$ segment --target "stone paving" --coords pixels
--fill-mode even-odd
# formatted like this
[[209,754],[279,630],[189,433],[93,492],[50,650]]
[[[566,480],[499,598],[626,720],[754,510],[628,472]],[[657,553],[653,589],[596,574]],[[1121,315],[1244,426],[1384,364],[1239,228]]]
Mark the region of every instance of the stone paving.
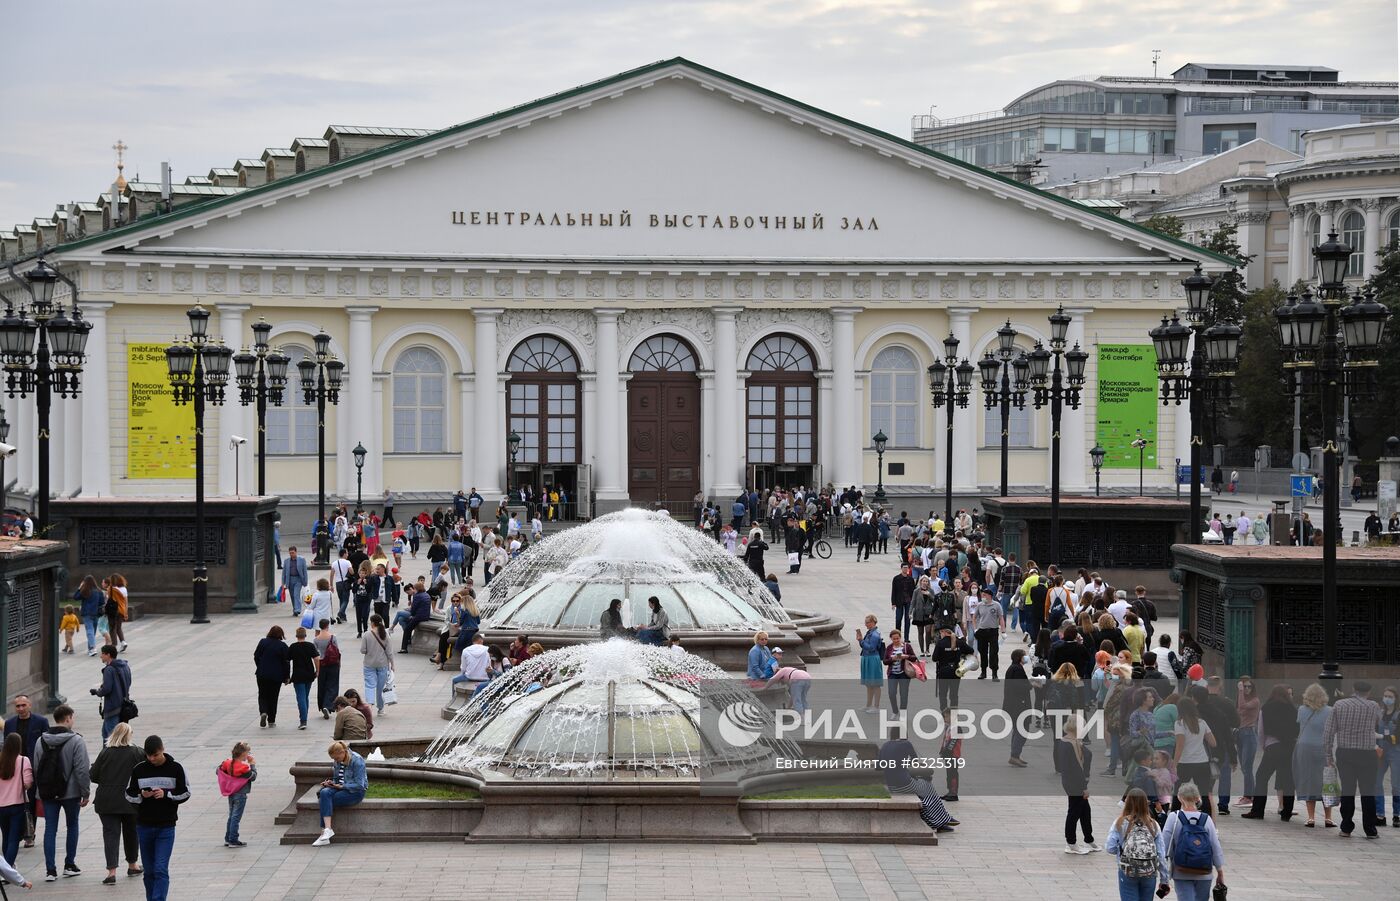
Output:
[[[331,725],[313,714],[308,731],[297,731],[294,695],[286,689],[276,729],[258,729],[251,655],[257,640],[276,622],[290,632],[295,622],[286,607],[267,606],[257,615],[225,615],[202,627],[172,616],[147,618],[128,627],[135,698],[141,706],[136,735],[161,734],[171,755],[185,764],[194,790],[181,815],[172,869],[174,898],[245,899],[529,897],[547,899],[717,898],[784,897],[863,899],[950,897],[1077,899],[1115,896],[1114,862],[1104,854],[1070,857],[1062,853],[1063,800],[1055,797],[977,799],[966,795],[953,809],[963,824],[937,847],[823,844],[732,846],[616,844],[552,844],[466,847],[454,842],[379,845],[283,846],[272,816],[289,800],[291,762],[324,755]],[[1335,830],[1303,829],[1300,817],[1285,825],[1271,815],[1258,823],[1224,818],[1221,826],[1232,898],[1394,899],[1397,830],[1383,830],[1381,841],[1341,840]],[[806,562],[797,576],[778,575],[789,605],[838,613],[852,629],[869,609],[886,621],[893,555],[858,563],[837,538],[834,558]],[[398,657],[401,702],[375,723],[379,736],[436,734],[444,725],[438,711],[448,692],[448,678],[417,655]],[[251,740],[260,769],[243,822],[244,850],[221,847],[227,802],[217,792],[213,769],[237,739]],[[33,896],[140,898],[140,880],[125,877],[111,890],[98,884],[104,874],[99,821],[90,807],[81,814],[80,877],[36,885]],[[62,683],[94,757],[99,748],[100,725],[88,689],[99,682],[99,662],[80,653],[62,660]],[[1101,842],[1113,817],[1120,780],[1099,777],[1094,788],[1094,819]],[[815,667],[818,678],[855,676],[859,658],[850,654]],[[17,864],[28,877],[43,879],[42,848],[22,850]],[[350,630],[342,688],[355,684],[356,654]],[[414,575],[425,567],[421,560],[404,568]]]

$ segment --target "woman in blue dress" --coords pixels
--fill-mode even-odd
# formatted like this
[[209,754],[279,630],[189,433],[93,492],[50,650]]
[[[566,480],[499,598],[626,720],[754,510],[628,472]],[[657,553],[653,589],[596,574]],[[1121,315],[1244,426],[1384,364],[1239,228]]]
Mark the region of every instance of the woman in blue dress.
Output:
[[866,689],[867,699],[865,712],[874,712],[879,709],[881,702],[880,695],[884,680],[884,643],[880,632],[877,627],[877,618],[873,615],[868,615],[865,619],[865,630],[856,629],[855,634],[860,646],[860,681]]

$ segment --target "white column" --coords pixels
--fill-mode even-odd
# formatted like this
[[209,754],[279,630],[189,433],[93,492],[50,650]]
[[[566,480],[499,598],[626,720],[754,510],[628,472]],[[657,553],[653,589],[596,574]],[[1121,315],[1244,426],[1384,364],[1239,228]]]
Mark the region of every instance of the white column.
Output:
[[[955,492],[975,492],[977,488],[977,406],[974,400],[970,400],[966,408],[958,407],[954,415],[953,460],[953,486]],[[970,358],[973,348],[970,316],[978,309],[974,307],[951,307],[949,311],[951,333],[958,339],[960,352]],[[940,469],[940,475],[945,471]]]
[[84,431],[81,444],[82,462],[82,491],[85,496],[110,496],[112,492],[112,458],[110,444],[111,417],[110,412],[110,386],[114,379],[109,368],[108,333],[108,311],[114,304],[106,301],[84,301],[80,305],[85,317],[92,325],[86,346],[87,357],[83,374],[83,419],[91,425]]
[[715,392],[715,453],[713,493],[722,500],[735,498],[740,490],[744,469],[739,437],[745,418],[739,396],[736,317],[742,307],[713,307],[715,330],[714,388]]
[[65,413],[70,402],[54,393],[52,397],[50,415],[50,490],[53,497],[61,497],[67,493],[67,485],[65,477],[65,456],[64,449],[70,442]]
[[[843,490],[851,483],[837,481],[837,468],[834,462],[836,452],[834,432],[838,429],[833,424],[835,417],[829,412],[833,410],[833,381],[834,375],[829,369],[817,372],[818,385],[817,394],[818,444],[818,462],[822,464],[821,485],[829,481],[835,482],[838,488]],[[746,410],[746,405],[741,401],[741,409]],[[748,439],[745,431],[744,440]]]
[[[1086,468],[1088,464],[1086,441],[1089,424],[1087,404],[1089,398],[1088,379],[1086,374],[1086,387],[1081,390],[1080,405],[1077,410],[1065,405],[1062,416],[1061,439],[1061,473],[1062,491],[1068,493],[1082,491],[1087,487]],[[1066,313],[1072,317],[1067,333],[1067,349],[1072,349],[1077,343],[1084,352],[1090,354],[1090,362],[1094,359],[1094,349],[1085,344],[1085,324],[1087,317],[1094,312],[1092,307],[1066,308]]]
[[474,330],[475,400],[475,483],[479,493],[491,502],[499,499],[502,490],[501,467],[503,437],[496,419],[498,384],[497,318],[504,311],[499,308],[473,309],[475,324]]
[[[63,446],[65,481],[65,495],[75,495],[82,487],[83,402],[81,396],[63,400],[64,427],[67,438]],[[105,380],[98,380],[99,390],[105,390]]]
[[698,374],[701,381],[701,439],[702,445],[700,478],[701,488],[708,496],[717,499],[714,490],[716,452],[715,437],[715,379],[713,371],[700,371]]
[[1334,216],[1339,203],[1335,201],[1327,201],[1318,205],[1320,216],[1319,241],[1325,242],[1329,234],[1335,227]]
[[473,452],[472,437],[473,431],[474,393],[473,376],[469,373],[460,372],[455,375],[458,384],[459,400],[459,440],[460,472],[458,478],[462,490],[466,491],[473,487],[473,471],[472,462]]
[[8,468],[12,470],[13,475],[6,473],[8,477],[15,479],[15,490],[27,492],[33,490],[36,479],[36,468],[35,464],[37,419],[33,394],[27,397],[6,398],[9,410],[9,417],[12,424],[12,435],[15,439],[13,443],[18,449]]
[[593,470],[592,482],[596,487],[599,471],[598,448],[600,443],[598,439],[599,423],[597,407],[596,377],[594,373],[580,372],[579,377],[581,385],[581,404],[579,408],[583,435],[581,460],[591,465]]
[[1289,260],[1287,284],[1283,286],[1286,292],[1299,280],[1306,278],[1308,253],[1307,240],[1307,224],[1311,208],[1308,204],[1297,204],[1289,207]]
[[1379,198],[1371,198],[1362,201],[1361,205],[1364,213],[1364,258],[1363,277],[1370,278],[1376,271],[1379,264],[1380,251],[1383,241],[1380,213],[1381,204]]
[[619,373],[618,398],[619,410],[616,442],[617,454],[616,464],[623,489],[630,495],[629,484],[630,480],[629,459],[630,436],[628,428],[628,401],[627,397],[628,383],[631,379],[631,372]]
[[[212,436],[206,433],[206,446],[213,444],[218,465],[218,494],[228,496],[233,495],[236,489],[244,493],[255,493],[256,485],[250,485],[236,466],[235,458],[247,459],[256,453],[256,437],[245,428],[245,409],[239,402],[239,393],[235,378],[231,376],[229,385],[225,391],[225,401],[217,412],[218,432]],[[219,304],[215,306],[219,316],[218,333],[225,343],[237,353],[241,348],[243,340],[243,314],[252,308],[250,304]],[[249,439],[249,443],[236,450],[229,446],[233,434]]]
[[357,431],[371,435],[374,443],[366,440],[365,445],[370,452],[367,456],[364,484],[364,499],[367,507],[378,503],[385,487],[384,464],[384,455],[392,449],[392,410],[386,414],[384,404],[384,391],[391,374],[387,372],[373,372],[372,377],[372,397],[369,417],[360,420]]
[[[863,486],[862,474],[858,468],[859,449],[863,446],[862,429],[857,419],[855,372],[854,316],[862,309],[858,307],[836,307],[831,310],[833,322],[832,396],[832,417],[834,429],[834,447],[833,474],[838,484]],[[826,411],[818,410],[819,415],[825,415]]]
[[351,461],[346,471],[347,481],[342,490],[343,495],[353,502],[357,486],[357,473],[353,463],[353,448],[361,442],[368,452],[364,469],[366,497],[374,497],[369,491],[372,475],[382,463],[382,442],[378,436],[383,427],[382,419],[373,405],[374,397],[372,319],[378,308],[371,306],[357,306],[346,309],[350,319],[346,366],[346,390],[342,391],[338,414],[338,434],[344,437],[337,445],[337,461],[344,459]]
[[[598,407],[598,428],[604,442],[610,443],[623,434],[619,403],[621,389],[618,370],[618,341],[617,330],[618,318],[623,311],[618,309],[595,309],[596,330],[595,365]],[[620,465],[622,456],[615,449],[600,444],[597,496],[598,500],[624,500],[627,496],[626,485]]]

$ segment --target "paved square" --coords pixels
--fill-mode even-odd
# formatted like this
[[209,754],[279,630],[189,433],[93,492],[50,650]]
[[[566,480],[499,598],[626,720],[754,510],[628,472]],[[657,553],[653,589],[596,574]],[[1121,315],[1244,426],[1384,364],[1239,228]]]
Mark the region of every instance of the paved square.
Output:
[[[393,845],[281,846],[273,817],[290,797],[289,765],[301,758],[323,758],[331,724],[315,717],[306,732],[297,731],[294,695],[284,690],[278,727],[258,729],[252,648],[272,624],[295,625],[289,609],[266,606],[258,616],[220,616],[207,626],[193,626],[181,617],[147,617],[128,628],[134,695],[143,713],[133,724],[139,738],[157,732],[190,775],[194,796],[182,809],[172,868],[173,898],[235,899],[536,897],[546,899],[763,898],[864,899],[965,897],[1039,899],[1114,897],[1115,865],[1104,853],[1072,858],[1062,854],[1063,799],[1052,797],[980,799],[966,795],[953,809],[963,824],[936,848],[854,844],[718,846],[620,844],[471,846],[449,841]],[[1382,830],[1380,841],[1340,840],[1335,830],[1303,829],[1300,817],[1285,825],[1273,817],[1250,823],[1233,816],[1220,822],[1233,898],[1394,899],[1397,830]],[[858,563],[838,539],[833,559],[807,561],[797,576],[778,575],[788,605],[839,614],[852,629],[869,610],[887,620],[893,554]],[[375,723],[381,737],[437,734],[449,678],[417,655],[398,657],[401,702]],[[222,848],[226,803],[217,791],[213,771],[237,739],[251,740],[260,771],[242,824],[243,850]],[[104,872],[98,819],[90,807],[81,814],[80,877],[35,886],[35,896],[141,898],[140,880],[123,878],[114,890],[98,885]],[[79,654],[62,660],[62,684],[94,757],[99,749],[99,722],[88,689],[99,682],[99,661]],[[1093,815],[1100,842],[1115,812],[1120,780],[1095,777]],[[859,660],[854,654],[830,659],[814,668],[817,678],[855,677]],[[42,850],[22,850],[17,864],[29,878],[43,879]],[[357,654],[351,649],[343,669],[342,688],[355,684]],[[405,568],[413,575],[426,567],[421,559]],[[1047,786],[1057,778],[1045,767]]]

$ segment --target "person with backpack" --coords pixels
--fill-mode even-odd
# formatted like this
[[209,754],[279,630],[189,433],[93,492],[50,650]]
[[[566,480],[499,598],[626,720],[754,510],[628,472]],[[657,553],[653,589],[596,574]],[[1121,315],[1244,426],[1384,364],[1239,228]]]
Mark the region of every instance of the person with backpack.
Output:
[[1027,644],[1032,636],[1038,636],[1045,623],[1050,582],[1046,576],[1041,574],[1034,561],[1029,561],[1027,567],[1028,575],[1019,590],[1021,601],[1021,621]]
[[257,767],[248,742],[240,741],[233,745],[231,755],[216,768],[216,778],[222,795],[228,798],[229,808],[224,841],[225,847],[234,848],[247,847],[239,838],[239,828],[252,782],[257,778]]
[[66,822],[66,850],[63,871],[64,878],[81,874],[75,860],[79,838],[78,819],[80,809],[88,804],[91,790],[90,761],[86,745],[81,736],[72,729],[74,710],[69,706],[61,703],[53,712],[54,725],[38,739],[34,753],[34,766],[37,794],[42,803],[45,822],[44,848],[46,865],[46,881],[52,882],[59,878],[55,858],[59,813],[63,812]]
[[132,744],[132,730],[129,724],[121,723],[113,730],[106,746],[92,763],[89,778],[98,785],[94,800],[94,806],[102,824],[104,853],[107,873],[101,884],[115,886],[119,850],[125,850],[128,877],[141,875],[136,827],[135,808],[125,799],[125,791],[134,767],[145,759],[142,749]]
[[101,733],[104,744],[117,725],[123,721],[123,713],[129,699],[132,676],[128,662],[119,658],[117,648],[111,644],[102,646],[101,657],[103,665],[101,686],[90,690],[91,694],[100,698],[99,713],[103,722]]
[[190,792],[183,767],[165,752],[162,739],[156,735],[149,735],[144,742],[145,759],[134,767],[125,792],[126,798],[137,809],[137,836],[144,868],[143,879],[147,901],[166,901],[169,889],[169,861],[173,850],[179,805],[190,799]]
[[339,688],[341,661],[341,650],[336,637],[331,630],[332,618],[326,617],[319,620],[318,629],[313,638],[318,654],[316,660],[317,708],[324,719],[329,719],[335,698],[339,695]]
[[1169,876],[1164,836],[1152,814],[1147,794],[1137,787],[1127,791],[1122,811],[1114,823],[1104,849],[1117,858],[1118,887],[1120,901],[1152,901],[1159,879],[1165,882]]
[[1223,852],[1215,826],[1210,815],[1198,809],[1201,799],[1201,792],[1193,782],[1185,781],[1178,787],[1177,798],[1180,808],[1167,816],[1163,829],[1163,838],[1173,884],[1179,898],[1185,901],[1211,901],[1212,883],[1224,886],[1225,881]]

